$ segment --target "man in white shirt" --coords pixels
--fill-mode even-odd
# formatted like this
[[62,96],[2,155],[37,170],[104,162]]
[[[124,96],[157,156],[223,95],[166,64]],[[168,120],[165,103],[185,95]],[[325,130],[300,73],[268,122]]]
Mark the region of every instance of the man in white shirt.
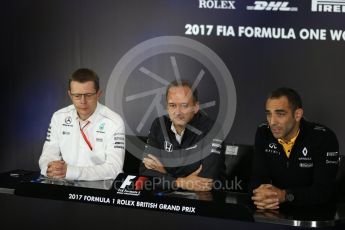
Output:
[[74,180],[99,180],[114,179],[118,174],[122,172],[125,152],[125,132],[124,123],[121,117],[116,113],[98,102],[102,92],[99,88],[99,79],[96,73],[89,69],[82,68],[75,71],[70,77],[68,94],[73,104],[54,113],[47,133],[47,137],[39,161],[39,165],[41,170],[41,174],[51,178]]

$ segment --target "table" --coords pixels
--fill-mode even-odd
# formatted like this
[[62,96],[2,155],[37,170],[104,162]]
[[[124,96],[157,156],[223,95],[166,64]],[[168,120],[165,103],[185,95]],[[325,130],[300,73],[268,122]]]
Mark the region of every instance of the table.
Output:
[[[171,218],[177,221],[187,220],[188,224],[184,223],[183,227],[190,227],[195,224],[194,221],[211,223],[222,226],[235,225],[251,229],[257,229],[262,227],[266,229],[284,229],[297,226],[306,228],[315,227],[324,227],[339,229],[344,227],[345,213],[345,203],[341,202],[333,205],[300,209],[284,207],[276,211],[258,211],[252,205],[248,194],[220,191],[197,193],[193,192],[177,191],[168,192],[164,191],[141,191],[141,195],[118,194],[119,189],[128,175],[123,174],[121,180],[114,181],[110,180],[106,181],[82,182],[59,180],[51,180],[40,176],[38,172],[34,172],[22,170],[15,170],[0,174],[0,184],[1,202],[10,204],[11,208],[24,206],[39,212],[42,206],[48,208],[47,204],[59,211],[44,211],[53,212],[52,216],[67,217],[73,222],[71,216],[75,215],[75,221],[79,222],[85,219],[80,216],[85,211],[87,216],[97,210],[97,218],[103,219],[103,224],[110,220],[113,212],[122,220],[129,216],[133,216],[144,223],[149,224],[159,216],[159,223],[169,223],[163,228],[175,226],[181,229],[182,225],[170,223]],[[9,212],[0,211],[0,216],[7,216],[5,220],[10,220]],[[135,223],[127,223],[123,226],[132,228],[136,227]],[[49,222],[50,218],[46,218],[43,222]],[[94,226],[88,222],[87,227]],[[28,214],[24,211],[20,216]],[[18,210],[12,210],[18,215]],[[30,215],[33,220],[38,219]],[[210,226],[205,223],[203,227]],[[79,210],[72,213],[71,210]],[[107,215],[103,211],[107,209]],[[148,219],[143,219],[145,215]]]

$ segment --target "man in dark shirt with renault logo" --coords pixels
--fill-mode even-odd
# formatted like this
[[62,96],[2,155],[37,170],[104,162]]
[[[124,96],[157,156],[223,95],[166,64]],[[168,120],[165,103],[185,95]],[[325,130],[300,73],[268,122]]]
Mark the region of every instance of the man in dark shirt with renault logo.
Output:
[[307,121],[303,117],[303,112],[301,99],[297,92],[292,89],[286,88],[279,88],[271,93],[266,102],[266,110],[267,122],[258,127],[255,139],[255,150],[253,164],[251,187],[253,190],[252,200],[258,209],[278,209],[281,203],[287,203],[304,206],[309,205],[316,205],[326,203],[331,200],[334,191],[334,187],[338,164],[339,147],[337,139],[335,135],[331,130],[324,126]]
[[213,188],[214,180],[218,179],[223,168],[224,170],[224,161],[222,149],[222,141],[217,136],[209,135],[214,123],[207,115],[200,110],[197,92],[189,82],[184,80],[172,82],[167,88],[166,94],[167,108],[168,116],[162,116],[154,120],[152,124],[145,149],[143,161],[139,170],[141,175],[151,176],[160,180],[156,180],[156,186],[160,189],[181,189],[193,191],[208,191]]

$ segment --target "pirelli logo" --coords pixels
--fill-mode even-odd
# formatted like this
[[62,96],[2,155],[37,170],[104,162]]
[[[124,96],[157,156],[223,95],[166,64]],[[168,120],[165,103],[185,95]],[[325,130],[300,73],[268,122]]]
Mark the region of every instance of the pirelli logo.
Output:
[[312,0],[311,7],[311,11],[314,12],[322,12],[339,13],[345,13],[345,0]]

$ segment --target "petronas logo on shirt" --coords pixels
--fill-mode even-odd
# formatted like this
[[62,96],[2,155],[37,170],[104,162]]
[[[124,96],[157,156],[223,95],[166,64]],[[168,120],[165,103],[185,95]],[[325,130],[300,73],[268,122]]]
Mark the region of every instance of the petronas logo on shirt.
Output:
[[303,155],[306,156],[307,156],[308,152],[307,148],[305,146],[302,151]]
[[104,130],[105,124],[106,123],[101,123],[99,126],[99,130]]

